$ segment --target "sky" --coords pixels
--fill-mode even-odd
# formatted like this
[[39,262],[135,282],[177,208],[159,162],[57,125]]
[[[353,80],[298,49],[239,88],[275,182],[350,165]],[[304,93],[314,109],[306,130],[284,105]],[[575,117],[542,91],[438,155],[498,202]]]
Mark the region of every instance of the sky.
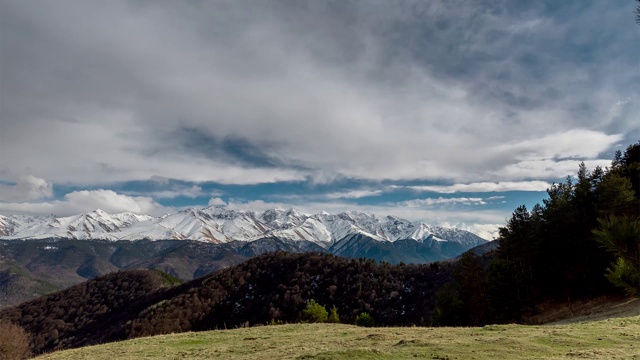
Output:
[[466,229],[491,240],[518,204],[531,206],[545,198],[548,186],[575,174],[581,161],[591,168],[609,165],[614,152],[640,140],[640,27],[635,22],[635,1],[615,0],[517,1],[510,0],[354,1],[347,0],[305,1],[236,0],[222,1],[46,1],[0,0],[0,214],[51,214],[63,216],[100,209],[112,213],[127,211],[158,216],[188,207],[221,205],[234,209],[261,211],[271,208],[294,208],[307,213],[353,210]]

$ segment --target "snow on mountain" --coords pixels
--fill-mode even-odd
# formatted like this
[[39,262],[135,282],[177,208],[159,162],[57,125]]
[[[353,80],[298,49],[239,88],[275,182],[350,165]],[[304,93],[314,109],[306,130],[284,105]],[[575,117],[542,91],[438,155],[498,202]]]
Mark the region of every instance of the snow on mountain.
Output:
[[[153,217],[128,213],[123,213],[111,215],[99,209],[89,213],[76,215],[65,217],[59,217],[47,216],[43,217],[13,216],[7,217],[19,226],[14,227],[12,231],[4,231],[8,234],[0,238],[7,239],[38,239],[56,237],[75,239],[97,239],[118,240],[117,234],[120,229],[126,228],[137,222],[153,220]],[[2,226],[0,223],[0,230]]]
[[391,241],[410,239],[420,242],[443,241],[457,242],[469,247],[487,242],[473,234],[463,230],[433,226],[418,222],[413,222],[392,216],[378,217],[372,214],[350,211],[337,214],[331,214],[324,212],[316,214],[304,214],[294,209],[286,210],[272,209],[260,213],[249,211],[237,211],[218,206],[212,206],[201,209],[192,208],[160,217],[154,217],[129,213],[111,214],[98,210],[88,213],[65,217],[35,217],[15,215],[9,216],[0,216],[0,239],[36,239],[54,237],[77,239],[133,240],[146,239],[154,240],[171,239],[185,239],[219,243],[234,241],[253,241],[261,238],[272,237],[288,240],[306,240],[327,248],[338,241],[352,235],[363,235],[377,241]]
[[7,236],[13,233],[15,228],[17,227],[17,223],[13,220],[4,216],[0,215],[0,236]]

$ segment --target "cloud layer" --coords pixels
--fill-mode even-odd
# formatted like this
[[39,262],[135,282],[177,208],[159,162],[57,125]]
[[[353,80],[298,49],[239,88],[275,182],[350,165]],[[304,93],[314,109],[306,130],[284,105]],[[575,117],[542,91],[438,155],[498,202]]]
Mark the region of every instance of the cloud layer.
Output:
[[404,2],[399,6],[383,2],[306,2],[295,4],[275,0],[253,3],[218,1],[199,3],[144,2],[135,1],[34,3],[8,0],[2,3],[2,151],[0,175],[11,181],[32,174],[54,182],[87,184],[146,179],[156,176],[187,180],[245,184],[309,179],[329,174],[368,179],[426,179],[458,182],[528,180],[566,175],[567,161],[575,168],[576,159],[595,159],[626,137],[638,137],[638,75],[632,72],[639,54],[630,5],[570,1],[554,5],[475,1]]
[[111,213],[132,212],[138,214],[146,214],[160,216],[168,213],[175,209],[164,207],[149,197],[144,197],[138,196],[134,197],[120,194],[110,190],[99,189],[99,190],[90,190],[77,191],[66,194],[62,200],[43,201],[33,202],[0,202],[0,213],[45,214],[53,214],[57,216],[66,216],[89,212],[98,209]]
[[[48,2],[0,1],[0,211],[68,213],[93,210],[130,211],[158,214],[173,206],[225,204],[229,206],[294,205],[305,199],[308,208],[327,210],[358,208],[475,227],[483,232],[504,220],[504,209],[467,210],[494,203],[480,193],[543,192],[550,184],[574,173],[582,160],[589,167],[608,165],[613,151],[640,138],[640,107],[639,28],[634,22],[633,3],[586,0],[554,2],[517,2],[504,0],[364,1],[236,1],[176,2],[127,0],[105,1],[63,0]],[[274,196],[251,189],[247,185],[265,186]],[[298,183],[308,187],[308,192],[286,190]],[[392,197],[404,190],[416,197]]]

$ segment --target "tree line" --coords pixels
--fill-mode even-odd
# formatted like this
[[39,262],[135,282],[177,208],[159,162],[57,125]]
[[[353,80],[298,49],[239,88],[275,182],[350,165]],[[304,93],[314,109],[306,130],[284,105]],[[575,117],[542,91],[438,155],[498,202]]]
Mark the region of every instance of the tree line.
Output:
[[549,197],[529,210],[523,205],[518,207],[504,226],[499,231],[498,250],[481,258],[468,251],[462,256],[453,274],[453,280],[437,292],[436,322],[445,325],[480,325],[488,323],[520,322],[536,313],[536,305],[551,300],[571,302],[576,299],[615,293],[621,290],[630,295],[640,295],[640,142],[627,147],[626,151],[617,150],[610,167],[588,170],[582,162],[575,177],[568,177],[563,183],[553,184],[547,191]]

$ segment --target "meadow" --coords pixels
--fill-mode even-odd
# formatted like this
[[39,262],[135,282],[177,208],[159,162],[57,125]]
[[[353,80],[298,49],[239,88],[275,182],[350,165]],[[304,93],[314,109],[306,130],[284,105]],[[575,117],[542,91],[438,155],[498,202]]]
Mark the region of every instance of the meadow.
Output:
[[408,359],[416,358],[437,359],[552,359],[580,358],[599,359],[640,359],[640,315],[592,321],[574,321],[570,323],[551,325],[490,325],[482,327],[408,327],[368,328],[339,324],[294,324],[163,335],[55,352],[38,357],[39,360],[112,359],[270,359]]

